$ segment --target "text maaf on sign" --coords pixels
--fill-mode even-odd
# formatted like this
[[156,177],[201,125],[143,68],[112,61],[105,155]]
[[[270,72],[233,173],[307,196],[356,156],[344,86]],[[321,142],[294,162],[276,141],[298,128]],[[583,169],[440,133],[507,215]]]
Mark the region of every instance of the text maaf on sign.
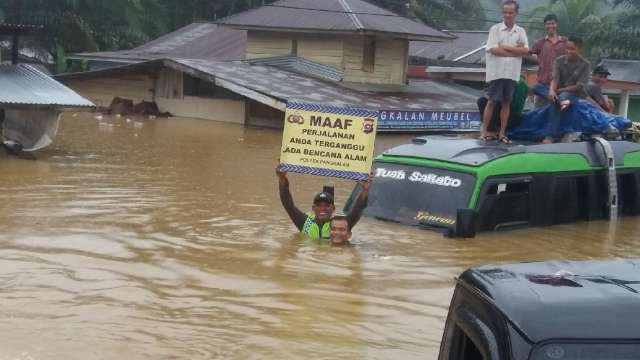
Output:
[[286,110],[279,168],[284,171],[361,180],[367,178],[372,164],[378,114],[377,112],[363,109],[330,106],[306,103],[288,102]]

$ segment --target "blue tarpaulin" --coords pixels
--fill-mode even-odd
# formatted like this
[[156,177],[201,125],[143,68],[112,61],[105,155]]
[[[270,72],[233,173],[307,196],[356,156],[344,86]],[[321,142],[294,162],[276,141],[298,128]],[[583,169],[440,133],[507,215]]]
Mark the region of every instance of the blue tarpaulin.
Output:
[[602,112],[589,102],[585,100],[579,100],[562,112],[562,119],[558,127],[556,134],[550,134],[550,107],[555,105],[549,105],[534,109],[524,114],[521,123],[516,127],[510,130],[508,134],[510,138],[522,140],[531,140],[535,141],[543,139],[546,137],[555,137],[567,133],[576,132],[580,132],[587,135],[606,132],[612,126],[620,131],[629,128],[632,124],[631,120],[625,118],[617,115]]

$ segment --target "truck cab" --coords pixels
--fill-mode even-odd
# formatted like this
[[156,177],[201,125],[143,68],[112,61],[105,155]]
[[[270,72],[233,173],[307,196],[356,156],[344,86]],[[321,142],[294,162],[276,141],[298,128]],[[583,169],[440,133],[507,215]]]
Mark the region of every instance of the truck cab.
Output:
[[603,360],[624,360],[640,358],[640,260],[616,260],[612,261],[554,261],[499,265],[488,265],[467,269],[456,281],[456,286],[449,310],[440,349],[439,360]]
[[[506,145],[472,139],[431,136],[414,139],[411,143],[397,146],[386,151],[374,160],[372,171],[374,178],[364,216],[440,231],[453,237],[473,237],[478,231],[498,231],[517,227],[542,226],[610,218],[619,215],[640,215],[640,144],[626,141],[587,141],[570,143],[542,144],[525,143]],[[354,200],[360,188],[356,188],[350,198]],[[346,210],[353,204],[347,201]]]

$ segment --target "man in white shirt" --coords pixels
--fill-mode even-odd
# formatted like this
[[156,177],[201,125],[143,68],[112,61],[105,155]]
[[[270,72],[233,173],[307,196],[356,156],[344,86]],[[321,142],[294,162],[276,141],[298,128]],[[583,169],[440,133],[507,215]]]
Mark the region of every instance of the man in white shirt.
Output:
[[510,109],[510,103],[520,75],[522,64],[522,58],[528,54],[528,42],[525,30],[514,23],[519,9],[518,3],[514,0],[508,0],[503,3],[502,10],[502,22],[491,27],[486,46],[486,81],[488,85],[487,95],[488,101],[483,114],[483,123],[481,129],[481,140],[492,140],[496,137],[486,131],[492,114],[497,102],[500,102],[500,128],[498,136],[499,142],[507,144],[511,142],[506,135],[506,131]]

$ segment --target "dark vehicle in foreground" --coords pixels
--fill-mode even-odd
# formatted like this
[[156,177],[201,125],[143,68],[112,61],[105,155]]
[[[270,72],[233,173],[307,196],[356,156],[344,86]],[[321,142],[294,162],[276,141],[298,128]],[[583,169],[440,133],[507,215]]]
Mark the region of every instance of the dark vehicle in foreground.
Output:
[[481,266],[464,271],[458,279],[447,318],[438,360],[627,360],[640,358],[640,259],[608,261],[559,261]]
[[[416,138],[411,143],[391,148],[375,159],[373,165],[374,185],[371,189],[365,215],[380,219],[442,231],[449,236],[472,237],[479,231],[489,231],[528,226],[542,226],[615,217],[619,215],[640,215],[640,144],[628,141],[608,141],[601,139],[580,142],[549,144],[517,144],[505,145],[494,142],[438,136]],[[350,197],[354,199],[360,189],[356,188]]]

